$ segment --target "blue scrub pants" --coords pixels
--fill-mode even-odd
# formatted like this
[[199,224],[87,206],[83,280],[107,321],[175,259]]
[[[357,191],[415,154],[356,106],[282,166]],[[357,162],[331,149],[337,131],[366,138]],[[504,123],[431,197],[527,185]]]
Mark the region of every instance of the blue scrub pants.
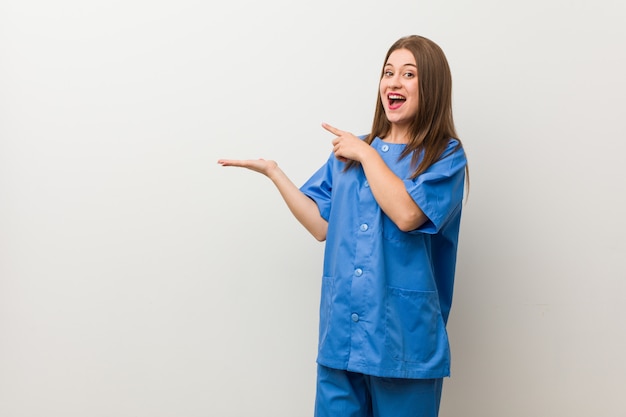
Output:
[[347,371],[334,369],[318,365],[317,388],[315,407],[315,417],[437,417],[439,409],[443,379],[407,379],[375,377]]

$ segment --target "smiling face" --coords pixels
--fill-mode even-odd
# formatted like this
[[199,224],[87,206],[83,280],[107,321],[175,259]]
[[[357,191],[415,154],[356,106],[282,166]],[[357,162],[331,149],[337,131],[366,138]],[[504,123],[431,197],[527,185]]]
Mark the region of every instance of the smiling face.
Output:
[[415,58],[409,50],[405,49],[397,49],[391,53],[384,67],[382,76],[379,88],[381,101],[387,118],[393,127],[408,127],[415,117],[417,113],[419,104],[419,87],[417,69]]

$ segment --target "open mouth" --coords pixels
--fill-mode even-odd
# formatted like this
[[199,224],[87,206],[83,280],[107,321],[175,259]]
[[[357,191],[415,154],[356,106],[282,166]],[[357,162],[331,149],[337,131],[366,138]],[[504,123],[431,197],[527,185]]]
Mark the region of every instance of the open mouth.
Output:
[[389,108],[392,109],[396,109],[400,107],[406,100],[407,99],[403,96],[398,94],[392,93],[394,94],[388,94]]

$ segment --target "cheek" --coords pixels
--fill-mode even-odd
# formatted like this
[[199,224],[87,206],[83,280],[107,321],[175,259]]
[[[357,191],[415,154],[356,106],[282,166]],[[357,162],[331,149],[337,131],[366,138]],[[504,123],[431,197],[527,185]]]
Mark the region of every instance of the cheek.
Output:
[[386,96],[383,95],[381,91],[381,94],[379,96],[379,100],[382,107],[386,109],[388,104],[388,102]]
[[415,84],[411,85],[410,90],[412,97],[417,101],[419,101],[419,84],[418,86],[416,82]]

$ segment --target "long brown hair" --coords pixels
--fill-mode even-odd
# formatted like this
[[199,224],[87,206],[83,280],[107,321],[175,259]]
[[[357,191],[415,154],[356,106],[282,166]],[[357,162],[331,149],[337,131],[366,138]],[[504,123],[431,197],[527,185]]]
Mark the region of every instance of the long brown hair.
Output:
[[[386,55],[381,73],[381,80],[384,73],[384,66],[392,52],[399,49],[405,49],[411,52],[416,61],[419,86],[419,104],[416,116],[410,126],[411,135],[408,143],[401,155],[400,159],[410,155],[415,169],[410,178],[415,178],[425,171],[442,156],[451,138],[458,140],[457,148],[463,147],[457,136],[452,115],[452,79],[450,69],[445,55],[440,47],[432,41],[421,36],[412,35],[398,39],[390,48]],[[379,93],[371,132],[364,140],[369,144],[377,137],[383,138],[389,133],[391,125],[386,116]],[[357,161],[348,161],[346,169],[359,165]],[[423,152],[423,158],[419,162],[419,157]]]

